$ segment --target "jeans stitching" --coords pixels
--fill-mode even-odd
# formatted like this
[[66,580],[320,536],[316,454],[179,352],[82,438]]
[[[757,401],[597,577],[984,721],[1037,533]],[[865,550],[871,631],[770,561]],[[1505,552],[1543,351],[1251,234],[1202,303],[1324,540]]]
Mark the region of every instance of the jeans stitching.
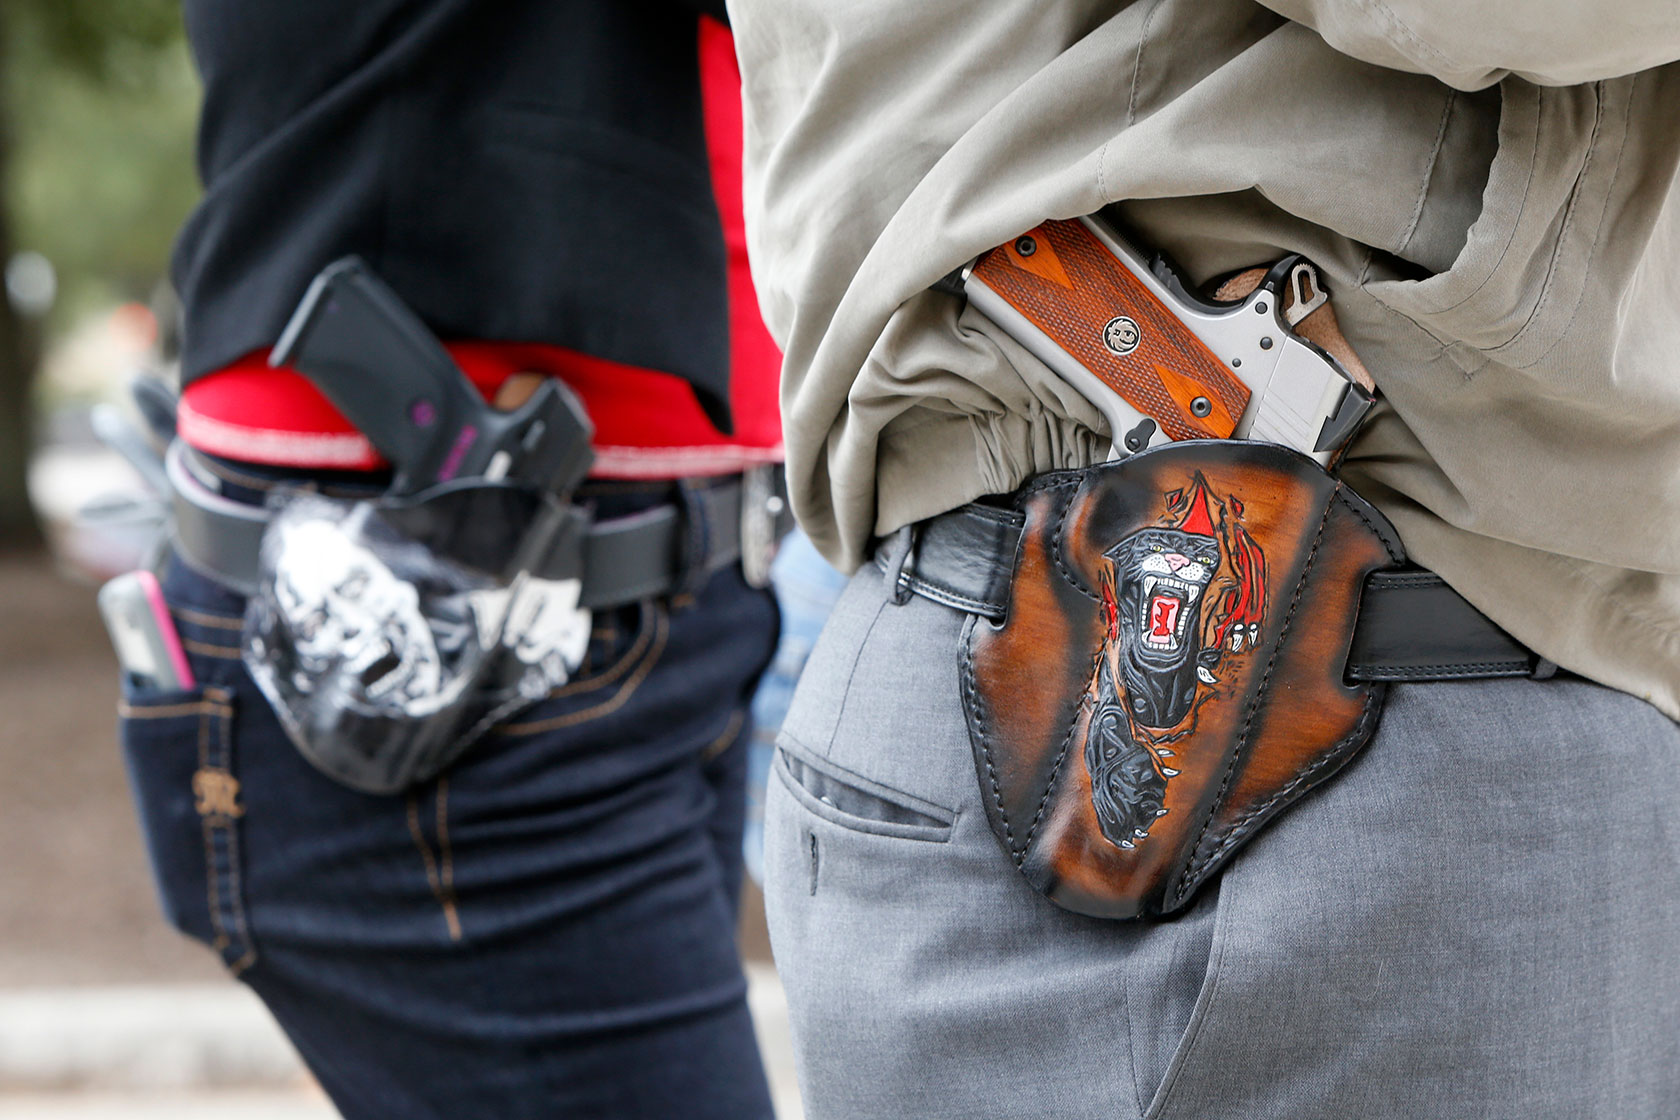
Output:
[[850,703],[854,681],[865,652],[869,646],[874,629],[893,600],[894,590],[890,585],[885,588],[887,597],[877,606],[875,612],[856,647],[856,651],[851,658],[845,684],[836,707],[823,753],[830,753],[840,729],[844,724],[847,708]]
[[556,699],[592,691],[606,686],[625,674],[645,653],[652,638],[655,627],[646,624],[649,611],[658,609],[656,604],[642,603],[641,608],[641,619],[636,640],[612,665],[595,676],[570,682],[551,691],[545,699]]
[[226,660],[240,660],[242,650],[238,647],[221,646],[183,638],[181,642],[183,648],[189,652],[212,658]]
[[668,642],[668,618],[665,612],[656,605],[652,639],[644,659],[611,697],[593,706],[543,720],[502,725],[498,733],[505,737],[529,735],[568,727],[610,714],[623,706],[636,692],[658,662]]
[[135,705],[127,702],[119,702],[117,709],[119,717],[130,720],[174,718],[189,715],[220,714],[224,711],[231,715],[231,710],[207,699],[193,702],[158,706]]
[[[254,964],[257,958],[242,903],[236,818],[223,813],[201,814],[201,832],[205,851],[206,899],[213,935],[211,945],[235,978]],[[232,777],[232,719],[231,694],[221,688],[206,688],[203,703],[172,706],[183,709],[197,709],[199,716],[197,747],[199,772],[213,771]],[[215,757],[212,757],[212,733],[215,737]],[[230,951],[240,954],[229,961]]]
[[[226,952],[229,940],[222,918],[218,873],[216,864],[213,825],[210,816],[201,816],[201,826],[205,855],[207,907],[214,935],[211,946],[219,955]],[[199,770],[209,769],[209,723],[212,713],[207,704],[201,713],[198,728],[197,747]]]
[[735,742],[745,722],[746,710],[738,707],[732,714],[723,731],[705,747],[700,756],[702,762],[709,762],[721,755]]
[[463,935],[454,883],[454,859],[447,821],[448,777],[443,777],[438,780],[435,798],[435,814],[440,856],[440,878],[443,896],[443,904],[453,940],[460,941]]
[[409,831],[417,849],[421,855],[427,882],[431,892],[442,910],[451,941],[461,940],[458,916],[449,898],[444,894],[437,862],[424,836],[419,813],[419,794],[411,789],[406,796],[406,814]]
[[[226,852],[226,883],[227,905],[237,931],[238,942],[235,948],[242,950],[241,955],[226,966],[235,978],[255,963],[257,957],[244,906],[237,818],[223,815],[218,826],[223,835]],[[220,769],[233,775],[232,708],[226,704],[217,718],[218,731],[217,738]],[[221,689],[211,689],[206,694],[222,699],[232,699]]]
[[243,628],[243,618],[219,615],[184,607],[172,606],[169,611],[179,619],[193,624],[220,629],[238,630]]

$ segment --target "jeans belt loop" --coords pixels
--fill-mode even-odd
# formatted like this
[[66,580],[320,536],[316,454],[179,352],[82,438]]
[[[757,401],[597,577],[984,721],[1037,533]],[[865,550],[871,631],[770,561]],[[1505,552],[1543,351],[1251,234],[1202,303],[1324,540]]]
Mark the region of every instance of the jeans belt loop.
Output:
[[707,563],[713,534],[723,527],[713,525],[701,490],[710,480],[683,479],[678,482],[678,502],[681,513],[679,532],[676,580],[673,590],[673,597],[692,596],[700,591],[711,573]]

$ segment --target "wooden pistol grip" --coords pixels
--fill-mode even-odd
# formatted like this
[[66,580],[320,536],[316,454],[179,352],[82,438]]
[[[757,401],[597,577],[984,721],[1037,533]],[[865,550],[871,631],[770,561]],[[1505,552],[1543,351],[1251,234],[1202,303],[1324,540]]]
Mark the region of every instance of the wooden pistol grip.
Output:
[[1090,370],[1139,412],[1154,419],[1171,440],[1230,437],[1252,396],[1248,386],[1224,367],[1224,363],[1081,222],[1067,220],[1046,222],[1013,241],[984,254],[971,273],[1082,366]]

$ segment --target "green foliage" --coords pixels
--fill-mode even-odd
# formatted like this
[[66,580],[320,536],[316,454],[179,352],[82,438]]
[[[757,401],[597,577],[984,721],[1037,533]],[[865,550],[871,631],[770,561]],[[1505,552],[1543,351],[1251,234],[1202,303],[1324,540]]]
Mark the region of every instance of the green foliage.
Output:
[[3,91],[12,146],[5,196],[12,218],[14,246],[43,252],[59,271],[61,301],[50,326],[61,329],[87,310],[121,298],[146,298],[166,269],[170,241],[199,193],[191,156],[198,91],[183,40],[179,8],[175,0],[0,0],[4,7]]
[[39,50],[55,64],[73,69],[92,79],[119,85],[144,85],[144,78],[132,70],[137,57],[177,43],[181,37],[181,14],[177,0],[6,0],[19,22],[35,31]]

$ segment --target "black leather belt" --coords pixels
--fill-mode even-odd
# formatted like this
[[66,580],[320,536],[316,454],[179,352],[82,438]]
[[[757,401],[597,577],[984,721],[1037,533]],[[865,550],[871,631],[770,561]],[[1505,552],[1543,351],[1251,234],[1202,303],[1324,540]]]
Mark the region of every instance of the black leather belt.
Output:
[[[773,546],[783,503],[769,478],[750,473],[693,486],[688,492],[694,513],[670,503],[624,517],[594,522],[581,542],[582,606],[598,610],[699,586],[708,575],[743,560],[743,538]],[[174,444],[165,462],[173,498],[173,542],[184,561],[247,596],[257,588],[259,547],[271,514],[263,507],[222,497],[197,477],[186,465],[184,447]],[[549,569],[572,574],[581,569],[576,553],[552,556],[533,573],[542,578]],[[687,529],[697,515],[711,531],[691,535]],[[772,468],[754,468],[768,475]]]
[[[1514,677],[1550,677],[1557,667],[1539,657],[1484,616],[1431,571],[1411,568],[1375,573],[1366,582],[1345,675],[1357,681],[1419,681]],[[1021,513],[976,503],[922,522],[890,539],[876,554],[875,562],[890,578],[896,566],[899,590],[995,620],[1003,619],[1023,522]]]

